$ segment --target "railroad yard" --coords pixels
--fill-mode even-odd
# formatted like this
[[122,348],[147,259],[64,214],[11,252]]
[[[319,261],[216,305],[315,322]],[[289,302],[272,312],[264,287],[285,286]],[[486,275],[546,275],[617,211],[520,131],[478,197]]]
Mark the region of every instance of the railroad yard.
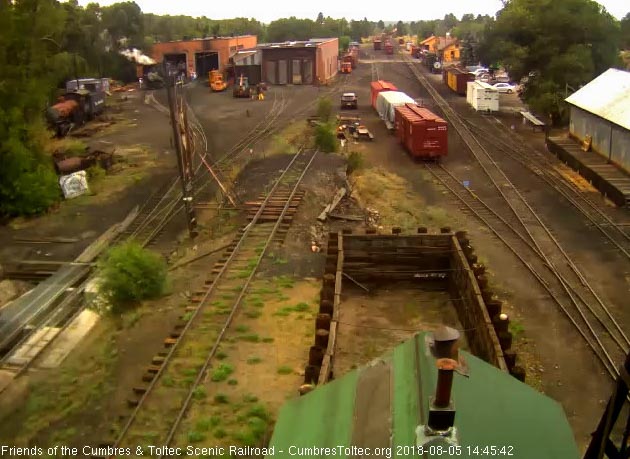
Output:
[[[3,357],[0,375],[0,444],[27,446],[49,444],[125,448],[154,445],[179,447],[217,445],[267,445],[283,403],[369,362],[419,332],[447,326],[462,331],[461,347],[561,403],[580,449],[584,450],[607,402],[617,370],[629,348],[630,313],[626,307],[630,245],[628,209],[617,207],[545,148],[545,135],[521,124],[519,95],[500,94],[502,111],[491,114],[478,113],[401,46],[390,55],[363,42],[356,68],[321,86],[270,85],[263,101],[235,98],[228,92],[212,93],[203,80],[175,88],[187,118],[195,157],[193,187],[197,237],[190,239],[171,135],[167,90],[138,90],[113,96],[120,109],[116,123],[86,140],[91,147],[115,146],[128,168],[104,178],[104,191],[64,203],[53,214],[0,227],[2,260],[33,260],[67,269],[83,288],[96,256],[84,262],[85,250],[115,223],[131,218],[110,243],[131,238],[168,259],[169,281],[168,293],[116,318],[104,315],[85,326],[68,327],[67,317],[80,317],[83,311],[70,308],[64,320],[43,318],[37,326],[57,327],[63,340],[48,341],[40,354],[11,361],[13,348]],[[448,123],[448,154],[438,161],[420,162],[408,154],[371,105],[370,83],[386,80]],[[358,117],[374,140],[348,139],[337,154],[317,150],[311,140],[318,99],[331,99],[334,116]],[[357,110],[340,110],[338,100],[350,91],[357,95]],[[361,166],[348,170],[351,153],[361,154]],[[491,321],[502,313],[508,317],[501,326]],[[112,181],[130,175],[117,189]],[[162,451],[154,451],[151,457],[169,457]]]

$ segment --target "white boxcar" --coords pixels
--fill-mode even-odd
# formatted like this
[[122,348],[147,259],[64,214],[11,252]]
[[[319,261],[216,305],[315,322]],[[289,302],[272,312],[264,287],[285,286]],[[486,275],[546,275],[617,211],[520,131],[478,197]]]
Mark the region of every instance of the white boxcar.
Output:
[[478,81],[471,81],[467,83],[467,102],[477,111],[482,111],[499,112],[499,93],[497,89],[486,83],[476,80]]
[[397,91],[381,91],[378,95],[376,101],[376,109],[381,119],[383,119],[388,129],[394,129],[395,111],[395,107],[401,105],[408,103],[416,103],[413,99],[404,93]]

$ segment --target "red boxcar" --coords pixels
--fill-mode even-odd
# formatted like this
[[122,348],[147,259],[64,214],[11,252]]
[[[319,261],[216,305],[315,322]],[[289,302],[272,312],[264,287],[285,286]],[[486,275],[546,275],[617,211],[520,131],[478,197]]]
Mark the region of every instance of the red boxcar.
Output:
[[389,41],[384,44],[384,49],[386,54],[393,54],[393,44]]
[[380,39],[376,39],[376,37],[373,41],[373,49],[376,50],[381,50],[382,48],[382,42]]
[[448,152],[447,122],[430,111],[415,104],[406,104],[404,105],[395,107],[395,120],[397,137],[413,158],[422,159],[436,159],[442,156],[446,156]]
[[398,91],[397,87],[391,83],[387,81],[381,80],[371,82],[371,103],[372,107],[376,109],[376,100],[380,92],[385,91]]

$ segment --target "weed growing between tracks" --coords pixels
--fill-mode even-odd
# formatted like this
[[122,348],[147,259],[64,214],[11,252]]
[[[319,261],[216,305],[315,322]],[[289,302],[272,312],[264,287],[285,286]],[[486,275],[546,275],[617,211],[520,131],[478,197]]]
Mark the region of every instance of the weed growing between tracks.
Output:
[[[207,397],[193,403],[175,441],[176,446],[189,444],[191,438],[214,442],[218,445],[260,445],[270,433],[274,419],[280,407],[288,397],[298,396],[297,389],[302,381],[302,371],[307,360],[309,347],[313,338],[313,323],[320,284],[315,280],[297,280],[288,276],[277,276],[272,278],[256,279],[244,299],[241,310],[235,318],[235,326],[229,330],[219,352],[225,353],[223,360],[213,362],[213,368],[218,369],[228,361],[233,371],[223,380],[206,382]],[[210,419],[221,419],[217,424],[212,424]],[[285,316],[279,311],[290,311]],[[251,317],[250,312],[258,313]]]

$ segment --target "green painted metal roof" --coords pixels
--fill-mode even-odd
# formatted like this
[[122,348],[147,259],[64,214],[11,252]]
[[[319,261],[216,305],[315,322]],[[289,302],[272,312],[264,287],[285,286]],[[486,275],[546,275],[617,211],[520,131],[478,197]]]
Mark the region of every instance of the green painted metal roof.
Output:
[[[391,448],[391,456],[385,452],[379,457],[408,457],[419,456],[403,448],[416,445],[415,427],[426,423],[429,399],[434,394],[437,375],[435,360],[429,349],[427,334],[423,333],[400,345],[390,353],[366,366],[318,388],[306,395],[287,402],[281,410],[270,444],[274,449],[274,457],[292,457],[299,452],[301,457],[322,458],[332,455],[320,448],[356,447],[371,448],[372,456],[377,448]],[[457,430],[459,453],[449,455],[447,450],[431,449],[425,457],[456,457],[465,458],[494,457],[491,449],[484,451],[484,447],[499,446],[498,452],[511,453],[508,457],[528,459],[574,459],[580,457],[573,435],[562,409],[559,404],[509,375],[468,353],[460,351],[468,369],[468,377],[455,373],[452,395],[456,410],[455,426]],[[351,457],[351,450],[337,450],[335,457]],[[295,448],[312,448],[299,451]]]

